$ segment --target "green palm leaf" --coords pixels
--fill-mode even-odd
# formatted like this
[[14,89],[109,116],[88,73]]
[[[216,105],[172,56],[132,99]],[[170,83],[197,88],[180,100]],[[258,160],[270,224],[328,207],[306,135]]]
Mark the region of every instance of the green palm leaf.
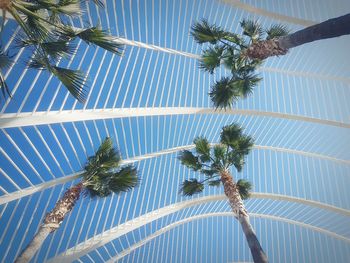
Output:
[[194,178],[193,178],[189,180],[186,180],[181,184],[179,192],[186,196],[191,196],[198,193],[202,192],[204,188],[204,184],[196,179]]
[[89,44],[93,44],[99,46],[104,49],[119,55],[123,54],[122,53],[122,45],[117,42],[117,38],[113,37],[114,36],[107,35],[105,31],[100,29],[96,27],[93,27],[82,30],[79,31],[74,35],[80,38]]
[[11,66],[13,62],[12,62],[11,58],[8,54],[8,53],[3,52],[0,48],[0,88],[3,96],[5,99],[7,95],[10,97],[12,97],[8,86],[2,73],[4,70]]
[[202,137],[198,136],[200,137],[196,137],[193,142],[194,142],[196,151],[199,155],[200,159],[202,162],[206,162],[210,161],[210,145],[208,141],[205,137]]
[[268,30],[266,30],[267,35],[266,39],[268,40],[270,39],[277,38],[288,35],[289,33],[289,31],[286,26],[279,24],[274,24],[276,25],[272,25]]
[[216,187],[220,186],[221,182],[221,179],[215,179],[217,180],[212,180],[208,182],[208,185],[211,186],[216,186]]
[[111,177],[108,184],[108,187],[112,192],[117,193],[122,192],[126,192],[130,190],[138,185],[139,181],[137,174],[137,170],[134,166],[130,165],[120,169],[118,172],[111,174]]
[[219,144],[220,145],[215,145],[213,148],[214,160],[219,163],[221,161],[225,159],[226,151],[226,146]]
[[237,184],[239,193],[242,199],[245,200],[249,198],[251,194],[252,184],[248,181],[244,179],[239,179],[236,184]]
[[220,108],[221,109],[231,108],[239,97],[239,93],[235,86],[233,84],[230,78],[226,77],[225,77],[220,80],[215,82],[215,83],[211,88],[211,92],[210,90],[209,95],[213,104],[216,109]]
[[101,144],[99,148],[94,156],[89,157],[87,164],[85,165],[86,175],[88,177],[95,174],[108,172],[109,171],[118,167],[121,161],[121,157],[117,150],[113,147],[113,143],[111,138],[107,137]]
[[240,23],[240,24],[243,29],[243,35],[245,35],[251,38],[252,40],[253,41],[257,41],[261,39],[263,32],[263,31],[261,27],[258,22],[251,20],[247,19],[243,19]]
[[219,27],[215,25],[211,25],[204,19],[192,25],[190,33],[194,38],[197,43],[201,44],[206,43],[208,42],[212,44],[216,44],[218,40],[225,36],[225,32]]
[[221,59],[224,49],[224,48],[219,46],[215,46],[213,47],[209,47],[208,49],[204,50],[201,56],[201,60],[199,62],[199,68],[204,69],[202,70],[208,71],[212,75],[215,69],[216,68],[220,66]]
[[224,144],[225,145],[231,146],[231,147],[235,145],[242,135],[242,129],[238,124],[234,123],[232,123],[232,124],[224,126],[222,129],[220,136],[220,143]]
[[192,152],[187,150],[182,150],[184,151],[181,151],[178,157],[181,163],[182,164],[196,171],[202,168],[202,166],[200,162],[198,157],[194,155],[193,154]]
[[240,97],[245,98],[252,94],[254,89],[254,87],[256,87],[261,80],[257,75],[253,74],[246,74],[239,78],[238,79],[237,85],[239,85],[239,93]]

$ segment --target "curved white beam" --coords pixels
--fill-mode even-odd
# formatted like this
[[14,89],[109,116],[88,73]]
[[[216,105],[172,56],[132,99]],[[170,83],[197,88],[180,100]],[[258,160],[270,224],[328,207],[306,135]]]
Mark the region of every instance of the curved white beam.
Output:
[[[119,254],[105,262],[108,263],[112,263],[116,262],[122,258],[126,256],[135,250],[141,247],[157,237],[169,231],[174,228],[192,221],[199,220],[204,218],[213,217],[233,217],[233,212],[216,212],[214,213],[210,213],[193,216],[184,219],[173,223],[166,226],[156,231],[142,240],[136,243],[128,248],[124,250]],[[255,213],[249,213],[250,217],[264,218],[284,222],[290,224],[296,225],[316,231],[330,236],[339,240],[344,241],[350,243],[350,239],[343,236],[327,230],[322,228],[317,227],[297,221],[281,217],[271,215]]]
[[[65,183],[72,180],[77,179],[82,172],[77,173],[43,183],[39,184],[35,186],[26,188],[22,190],[14,192],[1,196],[0,197],[0,205],[4,204],[9,202],[32,194],[39,191],[52,187],[56,185]],[[258,149],[262,149],[283,152],[301,155],[328,160],[336,162],[343,164],[350,165],[350,160],[345,160],[319,154],[278,147],[270,146],[255,145],[254,148]],[[171,148],[156,152],[139,156],[122,161],[122,164],[129,164],[155,157],[176,152],[183,150],[190,149],[194,148],[194,145],[187,145]]]
[[[70,175],[69,175],[30,187],[24,189],[0,196],[0,205],[4,204],[9,202],[32,194],[36,192],[41,191],[59,184],[62,184],[72,180],[77,179],[82,172],[80,172]],[[302,155],[315,158],[323,159],[347,165],[350,165],[350,160],[345,160],[319,154],[278,147],[270,146],[254,145],[254,148],[258,149],[262,149],[274,151],[290,153],[295,154]],[[191,145],[187,145],[176,147],[171,148],[148,154],[138,156],[122,161],[122,164],[129,164],[152,158],[159,156],[176,152],[183,150],[195,148],[193,144]]]
[[[180,202],[158,209],[138,217],[112,228],[81,243],[50,260],[50,262],[71,262],[92,251],[140,227],[150,223],[158,219],[186,208],[197,205],[210,202],[227,199],[225,195],[216,195],[203,197],[197,199]],[[333,206],[309,200],[287,196],[261,193],[253,193],[251,197],[254,198],[265,198],[289,201],[300,203],[320,208],[345,215],[350,216],[350,211]]]
[[249,12],[252,13],[267,17],[289,23],[301,25],[307,27],[316,24],[316,22],[312,21],[284,15],[277,13],[265,10],[266,9],[258,8],[256,7],[242,2],[238,0],[221,0],[221,1],[234,6],[241,9]]
[[8,113],[0,115],[0,128],[8,128],[28,126],[49,124],[80,121],[95,120],[144,116],[161,116],[170,115],[213,114],[248,115],[246,116],[259,116],[291,120],[302,121],[344,128],[350,128],[350,123],[345,123],[331,120],[321,119],[306,116],[283,113],[263,111],[244,109],[215,110],[211,108],[183,107],[156,107],[152,108],[128,108],[106,109],[84,110],[74,110],[42,112],[12,114],[14,113]]

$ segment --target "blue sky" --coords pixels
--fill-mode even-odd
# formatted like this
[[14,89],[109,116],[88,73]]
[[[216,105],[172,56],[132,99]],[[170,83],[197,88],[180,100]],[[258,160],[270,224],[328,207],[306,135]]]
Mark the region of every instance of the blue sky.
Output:
[[[220,127],[233,122],[241,123],[247,133],[254,137],[257,146],[247,158],[244,170],[238,174],[233,170],[234,177],[248,179],[253,182],[255,192],[279,194],[316,201],[349,210],[350,206],[349,184],[350,136],[348,128],[285,118],[246,115],[200,114],[146,116],[59,123],[26,127],[0,128],[0,193],[2,197],[14,192],[72,174],[81,170],[88,156],[92,155],[106,135],[111,137],[125,159],[191,144],[196,135],[204,135],[212,142],[218,142]],[[119,57],[84,43],[78,43],[77,52],[71,60],[62,60],[59,65],[82,70],[89,73],[89,90],[87,104],[77,103],[57,80],[46,73],[26,69],[22,61],[6,72],[8,84],[15,91],[11,101],[0,101],[1,118],[14,114],[46,113],[64,111],[168,107],[210,108],[211,104],[207,94],[214,80],[226,74],[223,68],[212,75],[202,72],[193,58],[126,45],[123,57]],[[350,107],[347,99],[350,95],[349,54],[347,50],[350,38],[346,37],[318,42],[296,48],[284,57],[268,59],[259,71],[263,79],[252,95],[234,106],[238,109],[307,117],[336,122],[340,125],[349,126]],[[120,224],[154,210],[189,199],[178,194],[179,184],[185,179],[198,176],[179,164],[176,152],[134,163],[138,167],[141,185],[129,193],[102,199],[82,198],[59,230],[48,238],[33,261],[42,262]],[[203,18],[239,33],[239,21],[245,17],[258,19],[265,27],[274,22],[271,18],[250,13],[239,8],[217,1],[184,1],[118,1],[108,1],[106,9],[98,9],[91,2],[82,20],[74,20],[75,26],[99,23],[113,35],[136,41],[200,55],[200,48],[189,35],[189,28],[193,21]],[[246,202],[247,210],[258,215],[252,217],[252,223],[271,262],[345,262],[350,256],[350,244],[307,227],[273,219],[259,218],[258,214],[284,218],[330,231],[349,239],[350,231],[348,217],[317,208],[290,202],[254,198]],[[196,220],[180,225],[150,241],[123,258],[122,262],[223,262],[252,261],[240,227],[231,216],[213,216]],[[11,262],[36,232],[45,214],[75,181],[57,185],[0,206],[0,262]],[[180,220],[207,213],[229,212],[227,202],[218,201],[187,208],[146,225],[104,245],[80,258],[81,262],[103,262],[164,227]],[[318,21],[343,14],[350,7],[347,1],[338,0],[334,3],[322,0],[315,8],[313,1],[302,0],[291,3],[251,1],[244,2],[276,13],[314,21]],[[12,39],[17,26],[11,19],[5,26],[3,42],[14,46]],[[223,194],[222,188],[211,188],[192,198]],[[19,51],[19,61],[31,54]],[[291,30],[300,29],[301,25],[287,24]]]

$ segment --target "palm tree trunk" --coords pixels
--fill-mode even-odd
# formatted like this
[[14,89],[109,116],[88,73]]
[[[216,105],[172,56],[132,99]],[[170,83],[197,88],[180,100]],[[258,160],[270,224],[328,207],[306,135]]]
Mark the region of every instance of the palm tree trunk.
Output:
[[340,17],[330,19],[321,23],[311,26],[288,35],[280,38],[257,42],[247,49],[247,54],[250,58],[265,59],[270,56],[283,55],[287,53],[289,49],[308,43],[319,40],[337,37],[350,34],[350,13]]
[[63,221],[65,217],[73,208],[80,196],[83,187],[83,183],[78,183],[72,187],[67,190],[64,195],[56,204],[53,210],[46,214],[44,222],[37,233],[26,248],[22,252],[18,258],[16,259],[15,263],[22,263],[29,262],[31,259],[39,249],[49,234],[57,230]]
[[241,225],[253,257],[254,263],[267,263],[268,261],[267,257],[261,246],[251,225],[249,219],[249,217],[239,193],[237,186],[232,177],[228,171],[224,171],[220,173],[222,183],[223,183],[224,187],[224,191],[229,200],[229,203],[234,213],[236,218],[237,218]]

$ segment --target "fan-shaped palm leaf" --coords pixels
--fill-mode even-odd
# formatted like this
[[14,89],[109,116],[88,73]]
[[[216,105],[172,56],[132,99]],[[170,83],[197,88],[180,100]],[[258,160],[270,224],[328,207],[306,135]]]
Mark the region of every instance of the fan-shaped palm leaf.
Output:
[[239,179],[236,184],[237,184],[238,190],[241,197],[244,200],[249,198],[251,194],[250,192],[252,188],[252,184],[248,181],[244,179]]
[[217,186],[215,187],[220,186],[221,182],[221,179],[215,179],[217,180],[212,180],[208,182],[208,185],[211,186]]
[[193,178],[189,180],[186,180],[181,184],[180,189],[180,193],[181,193],[186,196],[191,196],[198,193],[202,192],[204,188],[204,184],[196,179],[194,178]]
[[242,135],[237,141],[234,145],[235,149],[235,150],[241,154],[245,155],[249,154],[249,153],[252,148],[254,144],[254,141],[252,137],[247,135]]
[[204,19],[192,25],[190,33],[199,44],[207,43],[208,42],[212,44],[216,44],[218,40],[225,36],[225,32],[219,27],[215,25],[211,25]]
[[242,135],[242,129],[238,124],[234,123],[232,123],[232,124],[224,126],[222,129],[220,136],[220,142],[231,147],[234,147],[237,142]]
[[137,186],[139,182],[139,180],[137,174],[137,170],[134,166],[130,165],[129,166],[123,167],[117,172],[113,173],[110,174],[110,179],[108,183],[108,189],[115,193],[124,192],[128,191]]
[[199,155],[200,159],[202,162],[206,162],[210,161],[210,145],[208,141],[205,137],[196,137],[193,142],[194,142],[196,151]]
[[108,172],[112,169],[116,169],[119,165],[121,161],[121,157],[117,150],[113,147],[113,143],[111,138],[107,137],[101,144],[99,148],[94,156],[89,157],[87,164],[85,165],[86,175],[88,177],[95,174]]
[[253,42],[260,40],[262,36],[263,32],[262,28],[258,22],[251,20],[247,19],[243,19],[240,23],[240,24],[243,29],[243,34],[251,38]]
[[210,90],[209,95],[213,104],[216,109],[221,108],[222,109],[230,108],[232,107],[239,96],[239,92],[236,87],[229,77],[225,77],[220,80],[215,82],[215,83],[211,88],[211,92]]
[[204,70],[209,72],[211,74],[214,72],[215,68],[219,67],[220,65],[222,54],[224,50],[225,49],[219,46],[215,46],[213,47],[209,47],[208,49],[204,50],[200,60],[199,63],[199,67]]
[[266,30],[267,35],[266,40],[267,40],[280,37],[285,36],[289,34],[289,31],[286,26],[279,24],[274,24],[276,25],[272,25],[268,30]]
[[245,98],[254,92],[253,91],[254,87],[261,81],[261,78],[254,74],[246,74],[239,78],[238,77],[237,85],[239,85],[239,93],[240,97]]
[[100,29],[96,27],[92,27],[87,29],[81,30],[76,33],[76,36],[80,38],[89,44],[93,44],[102,47],[102,48],[119,55],[123,54],[122,53],[122,45],[117,42],[117,38],[113,37],[114,36],[107,35],[105,31]]
[[214,145],[213,150],[214,158],[215,162],[220,162],[225,159],[226,151],[227,147],[225,145],[217,144],[219,145]]
[[10,98],[11,96],[11,94],[2,72],[3,71],[9,67],[12,63],[12,61],[9,55],[0,49],[0,88],[4,98],[5,98],[7,94]]
[[194,155],[193,154],[192,152],[187,150],[182,150],[184,151],[181,151],[178,157],[181,163],[182,164],[196,171],[202,168],[202,166],[200,162],[198,157]]

